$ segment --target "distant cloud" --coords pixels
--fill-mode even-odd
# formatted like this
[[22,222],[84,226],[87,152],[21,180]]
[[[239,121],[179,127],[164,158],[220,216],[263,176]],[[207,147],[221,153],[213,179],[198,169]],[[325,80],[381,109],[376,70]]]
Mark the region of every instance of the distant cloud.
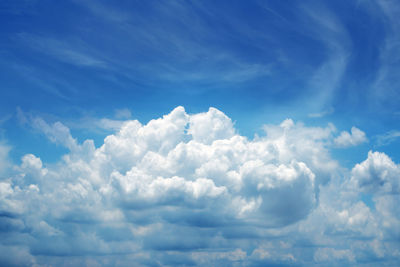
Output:
[[41,118],[37,117],[34,117],[31,123],[31,126],[35,129],[42,132],[48,137],[50,141],[63,145],[71,150],[73,150],[78,147],[77,140],[75,139],[71,136],[69,128],[64,125],[60,122],[55,122],[55,123],[51,125],[46,122]]
[[312,113],[308,114],[308,117],[313,118],[320,118],[325,116],[328,115],[332,114],[334,111],[334,110],[332,107],[330,108],[317,113]]
[[28,123],[28,119],[24,112],[21,108],[22,107],[17,106],[16,109],[16,117],[19,124],[23,125]]
[[388,145],[393,142],[397,139],[400,138],[400,131],[393,130],[386,133],[387,134],[379,135],[377,137],[377,145],[380,146]]
[[115,117],[118,119],[127,119],[131,118],[132,115],[130,110],[126,108],[122,109],[116,109],[115,112]]
[[368,140],[364,132],[359,129],[355,127],[351,127],[351,133],[344,131],[342,131],[340,135],[336,138],[334,140],[335,145],[339,147],[346,147],[355,146],[363,143],[368,141]]
[[331,12],[321,1],[317,4],[313,5],[301,5],[300,9],[303,19],[304,26],[301,28],[321,42],[321,46],[325,51],[325,58],[312,75],[309,80],[309,86],[313,91],[316,96],[309,105],[316,105],[317,108],[331,103],[332,99],[340,85],[343,79],[344,74],[347,68],[352,47],[351,40],[348,30],[335,13]]

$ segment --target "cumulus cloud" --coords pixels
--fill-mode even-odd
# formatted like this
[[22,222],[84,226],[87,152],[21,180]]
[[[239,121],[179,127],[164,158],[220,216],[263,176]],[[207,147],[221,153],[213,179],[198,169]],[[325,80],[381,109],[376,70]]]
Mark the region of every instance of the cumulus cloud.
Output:
[[[395,253],[383,243],[383,238],[398,221],[395,198],[389,199],[378,193],[374,198],[376,210],[372,210],[360,200],[356,189],[365,188],[366,192],[375,192],[367,184],[377,184],[383,187],[377,191],[398,193],[398,183],[394,182],[399,168],[386,156],[370,152],[366,161],[355,166],[351,173],[346,173],[331,156],[328,149],[333,140],[334,126],[320,127],[308,127],[288,119],[277,125],[264,125],[265,136],[258,136],[251,140],[238,134],[231,119],[214,107],[203,113],[187,114],[183,107],[178,107],[168,114],[144,124],[136,120],[124,121],[117,132],[106,137],[103,144],[97,149],[91,139],[79,144],[66,126],[59,122],[50,124],[39,118],[32,118],[32,124],[54,142],[68,147],[70,151],[56,164],[47,164],[33,154],[24,155],[20,163],[0,184],[0,216],[1,254],[17,250],[21,252],[20,265],[34,265],[58,264],[58,256],[64,256],[63,263],[69,265],[155,265],[233,265],[293,264],[308,265],[313,262],[322,263],[332,261],[352,263],[362,259],[362,253],[371,250],[384,254]],[[337,243],[336,247],[332,246],[340,235],[372,239],[370,245]],[[19,263],[3,256],[2,261],[10,265]],[[339,177],[351,177],[341,184]],[[377,228],[382,230],[382,236],[377,236]],[[353,246],[359,246],[359,250],[352,250]],[[386,219],[377,219],[377,214]],[[313,246],[320,249],[309,250]]]
[[363,191],[376,193],[374,192],[388,193],[392,194],[393,193],[400,194],[400,166],[395,164],[386,154],[378,152],[374,152],[370,151],[366,160],[359,164],[354,167],[352,171],[352,181]]
[[351,133],[350,133],[346,131],[342,131],[340,135],[336,138],[334,139],[334,143],[339,147],[346,147],[355,146],[363,143],[368,141],[368,140],[364,132],[359,129],[355,127],[351,127]]

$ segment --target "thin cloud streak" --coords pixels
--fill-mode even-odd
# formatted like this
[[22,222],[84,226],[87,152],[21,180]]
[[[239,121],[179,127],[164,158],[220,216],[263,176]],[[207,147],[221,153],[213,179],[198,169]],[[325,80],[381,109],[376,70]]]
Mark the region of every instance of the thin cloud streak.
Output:
[[311,98],[310,105],[314,105],[316,109],[322,109],[330,105],[333,98],[336,94],[336,91],[341,84],[343,76],[346,70],[348,62],[348,58],[351,53],[352,45],[347,31],[336,16],[323,6],[316,5],[318,6],[300,6],[304,17],[304,29],[308,30],[307,34],[311,34],[315,38],[323,44],[323,48],[326,49],[326,58],[325,60],[314,73],[309,81],[309,86],[311,87],[313,95],[316,95]]
[[400,15],[400,4],[396,1],[384,0],[376,2],[379,9],[376,9],[382,13],[383,13],[382,20],[386,29],[386,35],[383,44],[380,49],[380,64],[376,79],[371,89],[371,93],[369,94],[371,103],[378,105],[381,109],[386,109],[386,106],[394,107],[395,111],[399,111],[397,104],[400,99],[400,79],[398,74],[400,70],[400,47],[398,44],[400,43],[400,23],[398,19]]
[[78,66],[91,67],[106,68],[107,64],[101,60],[94,57],[90,55],[86,52],[78,51],[80,50],[76,44],[71,45],[65,40],[58,40],[53,38],[45,37],[23,33],[18,35],[18,38],[32,49],[36,50],[41,53],[46,54],[53,57],[58,60],[66,63]]

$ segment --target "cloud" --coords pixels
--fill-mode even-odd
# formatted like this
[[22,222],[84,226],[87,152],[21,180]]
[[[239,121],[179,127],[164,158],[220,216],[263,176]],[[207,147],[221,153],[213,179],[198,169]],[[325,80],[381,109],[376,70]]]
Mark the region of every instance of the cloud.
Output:
[[125,108],[123,109],[116,109],[115,112],[115,117],[118,119],[130,119],[132,115],[129,109]]
[[110,119],[104,118],[101,119],[96,121],[96,127],[103,129],[110,130],[118,130],[123,126],[124,122],[125,121],[117,120]]
[[376,78],[370,90],[369,96],[371,103],[375,104],[380,110],[388,110],[397,111],[398,109],[397,103],[400,97],[398,89],[400,85],[400,80],[397,74],[400,67],[398,55],[400,51],[398,45],[396,45],[400,40],[400,24],[398,20],[400,13],[400,6],[397,1],[387,0],[382,1],[378,1],[374,7],[369,9],[372,15],[379,17],[385,34],[382,39],[382,43],[379,48],[379,68],[377,72]]
[[364,132],[359,129],[355,127],[351,127],[351,133],[344,131],[342,131],[340,135],[336,138],[334,140],[335,145],[339,147],[346,147],[355,146],[363,143],[368,141],[368,140]]
[[78,42],[72,42],[68,40],[63,40],[63,41],[52,38],[43,37],[26,33],[21,33],[17,36],[21,41],[30,47],[46,55],[52,56],[54,58],[62,62],[70,64],[81,67],[89,67],[106,68],[107,66],[106,62],[96,57],[89,52],[83,45]]
[[[266,136],[256,136],[252,141],[238,134],[231,119],[214,107],[203,113],[188,114],[183,107],[178,107],[168,114],[144,124],[136,120],[126,120],[115,133],[106,137],[103,144],[97,149],[89,139],[79,144],[65,125],[59,122],[50,124],[39,118],[25,118],[37,129],[42,131],[52,142],[66,146],[71,150],[58,163],[48,164],[33,154],[25,154],[20,161],[0,183],[0,235],[8,238],[0,240],[0,254],[18,250],[23,259],[11,259],[1,255],[1,261],[10,265],[49,264],[59,265],[61,258],[64,264],[79,265],[156,265],[230,265],[234,263],[241,265],[290,264],[311,265],[315,262],[328,262],[355,263],[363,260],[363,253],[373,251],[377,256],[395,252],[384,237],[397,232],[393,228],[399,220],[395,203],[398,197],[398,189],[389,191],[396,196],[386,196],[387,188],[398,188],[396,181],[398,167],[385,155],[370,153],[366,160],[347,173],[331,157],[328,149],[334,138],[335,126],[309,127],[288,119],[277,125],[264,125]],[[372,192],[376,210],[371,209],[358,199],[358,191]],[[364,248],[353,237],[371,240]],[[370,190],[366,181],[380,185],[382,189]]]
[[[400,165],[393,162],[391,158],[384,153],[380,152],[376,152],[368,151],[368,158],[364,161],[355,165],[351,172],[352,175],[348,185],[356,189],[371,195],[375,206],[376,212],[375,218],[384,238],[398,242],[398,238],[400,238],[400,231],[398,227],[400,220],[400,212],[398,204],[400,200]],[[384,255],[384,248],[380,248],[376,245],[374,249],[382,258]]]
[[306,30],[306,34],[311,36],[321,42],[321,46],[325,54],[325,59],[317,68],[309,80],[309,87],[313,90],[313,94],[317,96],[317,101],[315,97],[308,105],[314,105],[314,108],[320,109],[331,104],[332,99],[340,85],[348,65],[349,57],[351,53],[352,47],[351,39],[345,26],[336,15],[330,11],[327,7],[320,3],[313,5],[301,5],[300,9],[302,16],[302,23],[305,25],[301,28]]
[[9,152],[11,149],[11,147],[5,143],[6,142],[0,140],[0,174],[2,174],[9,168],[10,164],[10,162],[8,156]]
[[314,255],[314,260],[317,262],[331,262],[333,258],[337,260],[346,260],[350,262],[354,262],[355,258],[354,254],[349,250],[338,250],[331,248],[319,248]]
[[398,131],[392,130],[394,131],[390,131],[385,134],[377,136],[377,145],[380,146],[388,145],[393,142],[398,138],[400,137],[400,131]]
[[41,118],[39,117],[35,117],[32,121],[31,126],[35,129],[44,133],[49,139],[51,141],[55,143],[60,144],[72,150],[76,149],[78,147],[77,142],[78,141],[71,136],[69,128],[64,125],[60,122],[55,122],[54,124],[50,125]]
[[399,180],[400,174],[400,167],[393,162],[386,154],[378,152],[374,152],[370,151],[366,160],[361,163],[356,165],[352,170],[352,181],[357,184],[359,188],[368,192],[372,192],[393,193],[400,194],[400,184]]
[[333,109],[332,107],[328,109],[317,113],[312,113],[308,114],[308,117],[313,118],[320,118],[325,116],[328,115],[332,114],[334,111],[334,107]]

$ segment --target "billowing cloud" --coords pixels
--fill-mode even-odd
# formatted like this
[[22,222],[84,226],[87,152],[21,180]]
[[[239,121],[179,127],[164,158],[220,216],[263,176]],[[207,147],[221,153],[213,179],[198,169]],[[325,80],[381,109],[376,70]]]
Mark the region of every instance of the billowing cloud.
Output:
[[[194,265],[244,265],[293,264],[308,265],[314,263],[339,262],[352,264],[363,260],[363,255],[373,250],[377,256],[390,254],[391,259],[396,259],[396,252],[386,238],[399,220],[395,203],[398,197],[397,166],[384,154],[370,153],[367,160],[355,166],[351,173],[342,168],[330,157],[329,148],[334,139],[334,125],[323,128],[306,126],[288,119],[277,125],[265,125],[265,136],[258,136],[251,140],[238,134],[231,119],[214,107],[203,113],[187,114],[182,106],[169,113],[144,125],[136,120],[124,121],[116,133],[106,137],[98,149],[90,139],[79,144],[66,126],[59,122],[50,124],[39,118],[33,118],[31,124],[54,142],[68,147],[70,151],[58,163],[48,164],[33,154],[24,154],[19,165],[12,168],[12,173],[0,179],[0,250],[2,256],[19,250],[20,259],[1,257],[1,263],[9,265],[59,265],[60,259],[67,265],[145,266]],[[375,210],[360,201],[358,192],[364,191],[373,194]],[[344,241],[343,237],[363,238],[370,243],[363,244],[357,241]],[[365,181],[371,181],[384,189],[370,190]],[[385,183],[391,186],[392,199],[377,192],[389,192]]]
[[364,132],[359,129],[355,127],[351,127],[351,133],[350,133],[346,131],[342,131],[340,135],[336,138],[334,140],[335,144],[339,147],[344,147],[355,146],[368,141],[368,140]]
[[352,171],[352,181],[356,183],[359,188],[367,192],[375,192],[400,194],[400,166],[395,164],[386,154],[378,152],[374,152],[370,151],[366,160],[359,164],[354,167]]

